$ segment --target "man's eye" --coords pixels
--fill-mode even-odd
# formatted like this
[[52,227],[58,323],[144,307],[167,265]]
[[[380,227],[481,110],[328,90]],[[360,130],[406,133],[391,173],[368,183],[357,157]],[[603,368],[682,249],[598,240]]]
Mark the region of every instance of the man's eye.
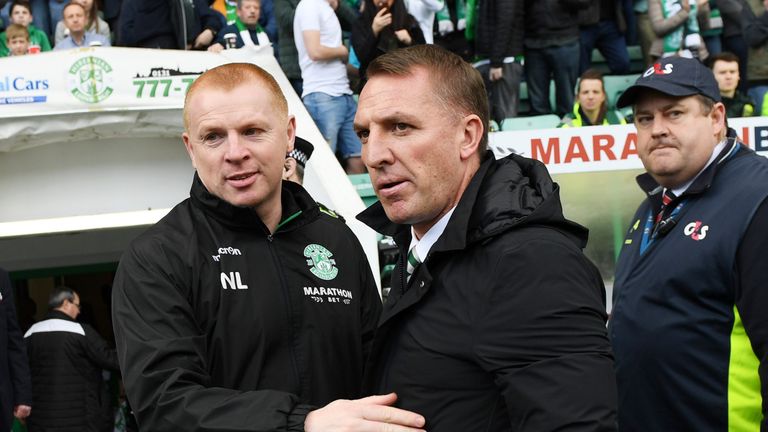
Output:
[[250,135],[254,135],[258,132],[256,128],[248,128],[244,133],[245,135],[250,136]]
[[647,116],[637,116],[636,118],[636,122],[641,125],[646,125],[651,121],[651,117]]
[[209,133],[204,136],[204,141],[213,141],[219,138],[219,134],[215,133]]
[[360,130],[356,132],[356,133],[358,137],[362,142],[363,139],[367,139],[369,135],[369,131],[367,130]]
[[667,114],[668,116],[669,117],[674,119],[675,118],[679,118],[682,114],[682,112],[680,111],[672,111]]
[[396,123],[395,125],[395,129],[398,131],[404,131],[408,129],[409,127],[407,124],[403,123]]

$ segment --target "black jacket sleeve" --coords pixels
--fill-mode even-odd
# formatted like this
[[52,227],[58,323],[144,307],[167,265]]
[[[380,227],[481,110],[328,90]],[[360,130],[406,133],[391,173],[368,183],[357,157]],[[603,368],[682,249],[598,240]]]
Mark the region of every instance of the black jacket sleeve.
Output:
[[359,16],[358,12],[349,4],[345,1],[340,1],[337,9],[336,14],[339,19],[341,27],[345,31],[351,31],[354,24],[357,20]]
[[195,7],[198,15],[200,27],[200,32],[206,29],[210,29],[214,34],[214,36],[223,28],[222,21],[216,11],[211,8],[206,0],[195,0]]
[[4,308],[3,314],[6,320],[8,369],[10,374],[10,381],[13,388],[13,401],[14,406],[21,404],[31,406],[32,402],[31,380],[26,350],[18,323],[15,309],[13,292],[8,275],[4,271],[0,270],[0,294],[1,292],[4,300],[0,303],[0,307]]
[[497,283],[490,292],[484,307],[478,314],[475,334],[479,336],[475,349],[482,366],[495,376],[495,381],[505,399],[511,423],[520,431],[549,431],[560,430],[592,432],[616,430],[617,395],[612,353],[607,335],[604,288],[598,271],[576,247],[551,238],[551,233],[548,238],[535,237],[521,245],[507,250],[496,263],[493,278]]
[[294,0],[277,0],[274,4],[274,12],[275,18],[280,34],[289,35],[293,35],[293,22],[297,5],[299,3]]
[[768,13],[764,13],[757,17],[753,12],[750,6],[745,3],[742,3],[741,15],[742,25],[742,35],[749,46],[753,48],[758,48],[763,45],[768,41]]
[[367,23],[362,16],[355,23],[352,29],[351,38],[351,44],[360,63],[360,71],[362,75],[370,63],[380,54],[377,47],[378,39],[374,35],[370,23]]
[[116,351],[102,338],[94,328],[86,324],[82,324],[85,332],[85,338],[86,342],[85,351],[90,360],[101,368],[109,370],[118,371],[119,367]]
[[135,46],[136,42],[135,33],[135,20],[136,10],[134,1],[126,1],[122,3],[119,24],[119,28],[117,32],[118,44],[120,46]]
[[763,401],[761,430],[768,430],[768,315],[765,311],[768,307],[768,268],[765,264],[765,255],[768,250],[768,199],[762,203],[753,217],[737,252],[736,270],[737,282],[735,292],[735,303],[753,350],[759,361],[759,367],[758,372],[760,377],[762,401]]
[[115,278],[113,296],[113,316],[118,355],[128,397],[142,430],[156,432],[190,430],[201,432],[228,431],[303,431],[304,418],[313,407],[300,404],[296,395],[274,390],[242,391],[210,386],[211,380],[206,368],[207,344],[206,336],[199,328],[194,317],[194,311],[184,293],[184,284],[192,283],[175,275],[183,274],[182,264],[174,264],[174,259],[168,258],[168,253],[157,252],[155,244],[148,242],[143,247],[134,245],[123,256]]
[[494,0],[488,2],[495,10],[489,11],[494,21],[494,32],[496,36],[490,50],[490,54],[489,58],[491,67],[501,67],[511,44],[515,40],[522,44],[524,24],[523,16],[524,12],[523,4],[522,0]]

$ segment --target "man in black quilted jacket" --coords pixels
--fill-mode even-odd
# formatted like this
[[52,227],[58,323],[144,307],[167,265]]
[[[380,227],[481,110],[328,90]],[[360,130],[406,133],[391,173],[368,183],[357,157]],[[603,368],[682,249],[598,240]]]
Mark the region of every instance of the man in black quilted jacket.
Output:
[[112,430],[112,421],[104,407],[109,401],[105,394],[102,370],[119,370],[116,352],[91,326],[75,321],[81,310],[80,296],[69,287],[57,287],[49,297],[49,311],[44,320],[33,325],[25,335],[31,371],[34,410],[28,419],[29,432],[51,431],[64,432],[103,432]]

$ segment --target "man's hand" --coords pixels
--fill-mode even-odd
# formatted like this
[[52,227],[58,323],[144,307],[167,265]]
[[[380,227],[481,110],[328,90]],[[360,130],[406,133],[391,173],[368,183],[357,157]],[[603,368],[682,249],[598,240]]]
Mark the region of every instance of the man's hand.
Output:
[[443,36],[454,31],[454,27],[452,22],[449,20],[439,20],[438,23],[438,31],[441,36]]
[[768,10],[768,0],[763,0],[763,4],[766,10],[767,12]]
[[349,51],[347,47],[343,44],[339,47],[339,53],[338,57],[342,62],[346,64],[348,61],[349,55]]
[[493,82],[501,79],[503,75],[503,68],[501,67],[491,67],[489,70],[489,80]]
[[680,1],[683,10],[690,12],[690,4],[689,0],[681,0],[681,3]]
[[207,51],[217,53],[219,53],[224,50],[224,48],[220,43],[216,43],[208,47]]
[[375,37],[378,37],[379,33],[387,26],[391,25],[392,21],[392,15],[387,8],[381,8],[377,13],[373,20],[372,25],[372,30]]
[[320,409],[310,412],[305,421],[305,432],[423,432],[422,428],[425,424],[425,420],[421,415],[408,411],[389,406],[396,401],[397,397],[393,392],[387,395],[373,396],[355,400],[337,400]]
[[206,29],[198,35],[193,44],[194,48],[201,48],[206,47],[210,45],[214,38],[214,32],[210,29]]
[[403,29],[395,31],[396,36],[400,42],[406,45],[411,45],[412,41],[412,39],[410,35],[407,30]]
[[18,405],[14,407],[14,413],[13,411],[14,417],[15,417],[21,420],[25,419],[30,415],[31,411],[31,407],[27,405]]

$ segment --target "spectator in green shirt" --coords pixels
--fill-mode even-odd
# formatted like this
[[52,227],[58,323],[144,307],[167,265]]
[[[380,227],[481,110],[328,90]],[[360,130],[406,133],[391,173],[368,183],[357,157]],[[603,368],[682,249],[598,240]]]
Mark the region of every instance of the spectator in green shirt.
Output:
[[[29,2],[25,0],[16,0],[11,4],[10,13],[10,18],[11,24],[15,24],[23,26],[27,28],[29,35],[29,52],[51,51],[51,47],[47,35],[41,30],[32,25],[33,19]],[[0,57],[8,56],[11,53],[7,43],[6,31],[0,34]]]

